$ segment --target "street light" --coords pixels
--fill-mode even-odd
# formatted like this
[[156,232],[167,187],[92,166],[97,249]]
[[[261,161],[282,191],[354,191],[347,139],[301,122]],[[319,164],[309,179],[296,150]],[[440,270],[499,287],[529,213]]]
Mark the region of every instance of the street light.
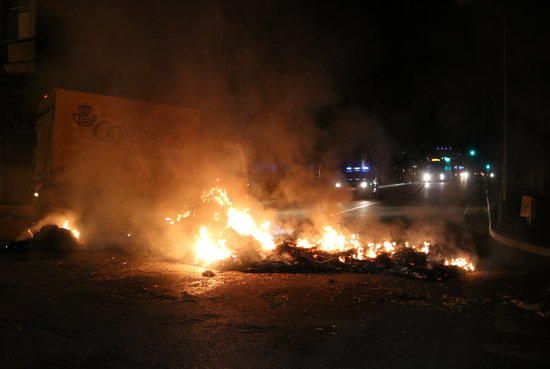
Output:
[[502,216],[502,206],[507,200],[508,191],[507,174],[507,156],[508,136],[507,132],[508,128],[508,87],[507,64],[507,44],[506,21],[504,16],[500,10],[490,3],[484,1],[474,0],[458,0],[458,5],[474,5],[476,4],[484,6],[496,13],[501,23],[502,33],[502,59],[503,87],[502,126],[502,144],[501,193],[501,203],[499,207],[499,217],[498,221],[500,226]]
[[469,156],[473,157],[476,156],[477,152],[475,151],[477,150],[471,149],[469,151]]

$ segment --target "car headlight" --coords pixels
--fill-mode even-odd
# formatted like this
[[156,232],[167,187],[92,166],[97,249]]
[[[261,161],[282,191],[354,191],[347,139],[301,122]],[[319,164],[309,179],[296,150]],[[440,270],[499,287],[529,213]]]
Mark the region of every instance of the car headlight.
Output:
[[490,173],[490,178],[494,178],[495,176],[495,174],[494,173]]
[[440,173],[439,175],[439,179],[442,180],[446,179],[445,178],[445,174],[444,173]]
[[361,188],[366,189],[368,187],[368,183],[366,181],[362,181],[359,185]]
[[335,184],[335,188],[341,188],[342,186],[340,182],[336,182]]
[[432,178],[431,174],[428,173],[424,173],[422,178],[424,182],[425,181],[430,181]]

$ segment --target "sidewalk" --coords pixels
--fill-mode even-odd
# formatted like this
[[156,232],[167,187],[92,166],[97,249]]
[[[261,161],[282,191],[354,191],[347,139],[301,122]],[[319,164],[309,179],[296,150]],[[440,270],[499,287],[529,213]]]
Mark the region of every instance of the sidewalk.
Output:
[[488,205],[490,219],[489,226],[489,231],[492,237],[498,241],[512,247],[525,251],[541,255],[550,256],[550,225],[548,224],[549,218],[540,217],[535,220],[530,228],[526,219],[519,216],[521,204],[521,198],[511,198],[503,209],[501,225],[497,225],[498,200],[498,188],[490,186],[487,193]]

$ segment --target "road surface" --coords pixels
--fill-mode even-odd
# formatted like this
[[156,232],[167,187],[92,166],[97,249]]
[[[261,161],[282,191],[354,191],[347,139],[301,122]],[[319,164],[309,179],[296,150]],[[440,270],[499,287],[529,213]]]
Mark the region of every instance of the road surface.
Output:
[[548,260],[509,249],[488,239],[482,181],[462,182],[458,181],[389,188],[377,200],[351,202],[340,206],[334,214],[351,226],[371,225],[373,234],[388,226],[395,233],[407,233],[410,229],[448,232],[441,235],[459,246],[469,245],[478,256],[479,270],[460,279],[443,282],[424,282],[383,274],[248,274],[222,271],[211,278],[201,276],[203,269],[182,264],[129,257],[123,254],[81,253],[59,260],[5,256],[0,257],[0,367],[5,368],[413,368],[543,368],[549,366],[550,277]]

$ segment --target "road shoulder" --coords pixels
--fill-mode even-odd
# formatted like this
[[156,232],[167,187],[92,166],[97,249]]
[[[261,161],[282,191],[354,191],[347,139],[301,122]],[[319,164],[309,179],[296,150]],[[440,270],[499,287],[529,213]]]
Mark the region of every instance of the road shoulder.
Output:
[[550,247],[544,247],[531,244],[522,240],[503,235],[503,234],[495,230],[492,225],[492,217],[491,206],[488,193],[486,189],[486,196],[488,219],[488,223],[489,233],[492,238],[501,243],[509,247],[517,249],[534,254],[543,256],[550,257]]

